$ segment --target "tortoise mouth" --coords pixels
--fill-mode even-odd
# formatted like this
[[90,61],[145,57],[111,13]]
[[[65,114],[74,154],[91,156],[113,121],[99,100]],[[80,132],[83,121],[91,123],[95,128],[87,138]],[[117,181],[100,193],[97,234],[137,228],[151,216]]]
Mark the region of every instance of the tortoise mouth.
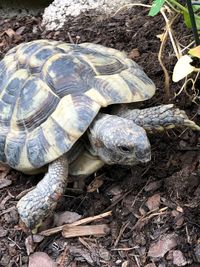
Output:
[[150,161],[151,159],[151,151],[150,153],[149,148],[147,152],[145,149],[145,151],[137,153],[136,151],[136,158],[138,161],[138,163],[142,162],[140,163],[146,163]]

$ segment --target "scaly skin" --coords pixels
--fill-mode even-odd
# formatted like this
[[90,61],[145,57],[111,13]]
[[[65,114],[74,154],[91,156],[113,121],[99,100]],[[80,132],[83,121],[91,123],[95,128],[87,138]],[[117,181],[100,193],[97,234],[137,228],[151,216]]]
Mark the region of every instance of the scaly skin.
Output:
[[53,212],[59,199],[60,199],[64,191],[65,187],[67,183],[68,171],[68,161],[66,155],[64,155],[59,158],[53,162],[49,164],[48,171],[45,175],[43,179],[37,184],[36,188],[31,191],[19,200],[17,206],[20,217],[23,222],[28,228],[32,230],[33,233],[37,232],[37,228],[41,225],[43,220],[52,212]]
[[185,111],[175,108],[173,104],[170,104],[166,105],[161,105],[156,107],[152,107],[144,109],[132,109],[134,110],[128,109],[122,110],[122,109],[116,114],[119,116],[128,119],[132,120],[133,122],[142,127],[149,132],[159,131],[163,131],[164,129],[168,129],[176,127],[184,127],[182,126],[188,127],[194,130],[200,131],[200,126],[199,126],[189,119],[185,112]]

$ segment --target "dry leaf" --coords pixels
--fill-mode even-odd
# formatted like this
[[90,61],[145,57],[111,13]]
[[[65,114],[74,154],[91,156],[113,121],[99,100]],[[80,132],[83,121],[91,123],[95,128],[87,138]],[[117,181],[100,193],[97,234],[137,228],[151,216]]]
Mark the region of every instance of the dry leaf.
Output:
[[196,47],[189,50],[188,53],[193,56],[199,58],[200,58],[200,45]]
[[51,259],[46,253],[42,252],[36,252],[30,256],[29,259],[29,263],[28,267],[58,267],[58,264]]
[[193,60],[192,59],[189,55],[184,55],[178,60],[174,68],[173,73],[172,80],[175,82],[177,82],[186,77],[186,76],[194,71],[195,67],[190,64]]

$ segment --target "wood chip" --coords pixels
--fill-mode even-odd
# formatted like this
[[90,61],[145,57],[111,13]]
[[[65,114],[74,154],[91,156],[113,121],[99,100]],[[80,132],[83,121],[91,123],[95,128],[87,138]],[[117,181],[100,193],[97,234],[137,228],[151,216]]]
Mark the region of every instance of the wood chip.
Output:
[[150,257],[157,258],[162,257],[169,251],[177,246],[177,242],[176,237],[172,234],[167,234],[169,235],[164,235],[156,242],[150,245],[149,251],[148,252],[148,256]]
[[7,179],[0,179],[0,189],[4,188],[12,184],[12,181]]
[[102,186],[104,181],[103,182],[103,177],[102,175],[100,176],[95,177],[95,179],[89,184],[87,188],[87,192],[89,192],[89,193],[97,191],[97,189],[98,189]]
[[110,228],[106,224],[103,224],[99,225],[91,225],[81,226],[77,226],[67,227],[66,225],[62,232],[63,237],[68,238],[83,236],[96,235],[104,236],[108,234],[110,232]]
[[12,29],[10,28],[5,31],[4,30],[5,35],[6,33],[10,38],[16,35],[15,31]]
[[58,267],[58,264],[51,259],[48,255],[49,254],[47,254],[43,252],[36,252],[30,256],[29,259],[29,263],[28,267]]
[[146,201],[146,206],[150,209],[148,210],[153,210],[159,208],[160,204],[160,195],[158,194],[156,194],[148,198],[147,203]]

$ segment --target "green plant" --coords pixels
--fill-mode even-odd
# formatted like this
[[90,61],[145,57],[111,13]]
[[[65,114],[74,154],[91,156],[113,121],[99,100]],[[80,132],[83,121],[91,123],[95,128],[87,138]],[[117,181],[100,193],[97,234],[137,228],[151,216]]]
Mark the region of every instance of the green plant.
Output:
[[[186,25],[188,28],[192,28],[192,26],[190,12],[189,8],[184,6],[177,1],[175,0],[154,0],[151,8],[148,15],[150,16],[154,16],[159,13],[164,4],[166,4],[170,6],[170,7],[178,13],[182,14]],[[196,4],[197,5],[193,4],[192,7],[193,8],[196,25],[198,30],[200,30],[200,6]]]

